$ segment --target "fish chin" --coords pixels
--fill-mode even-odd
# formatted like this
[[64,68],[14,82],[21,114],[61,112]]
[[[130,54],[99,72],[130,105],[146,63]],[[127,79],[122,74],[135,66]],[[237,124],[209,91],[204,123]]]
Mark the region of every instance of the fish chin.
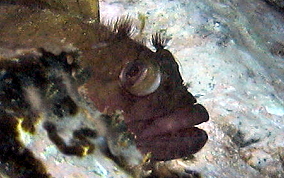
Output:
[[157,161],[165,161],[179,158],[186,157],[199,151],[205,144],[208,139],[208,136],[205,131],[195,127],[191,127],[174,132],[157,135],[153,135],[146,138],[140,139],[141,138],[136,139],[137,148],[144,154],[149,153],[152,155],[151,159]]
[[194,126],[204,122],[208,121],[209,115],[205,108],[199,104],[194,104],[181,108],[177,108],[174,112],[168,113],[158,116],[137,122],[131,122],[127,123],[130,131],[135,134],[137,147],[143,154],[152,153],[152,160],[160,161],[164,161],[188,156],[197,152],[204,146],[208,138],[208,137],[205,131]]

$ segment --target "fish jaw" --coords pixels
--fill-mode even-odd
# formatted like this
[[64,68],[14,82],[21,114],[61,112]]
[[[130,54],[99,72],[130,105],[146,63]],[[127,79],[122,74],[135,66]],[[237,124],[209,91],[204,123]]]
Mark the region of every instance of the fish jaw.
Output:
[[186,157],[197,152],[204,146],[208,139],[207,133],[203,130],[196,127],[188,127],[190,128],[183,129],[178,131],[157,135],[141,138],[137,137],[136,142],[137,148],[144,154],[151,153],[151,161],[164,161]]
[[209,116],[206,110],[202,105],[198,104],[197,104],[192,107],[182,108],[184,109],[178,109],[174,112],[165,116],[158,118],[154,119],[151,125],[146,128],[141,134],[141,138],[146,138],[150,136],[154,136],[164,134],[170,133],[174,133],[187,128],[190,128],[203,122],[204,122],[208,121],[209,117]]
[[145,154],[151,151],[152,155],[152,160],[162,161],[184,157],[188,156],[197,152],[204,146],[208,138],[208,137],[205,131],[194,126],[204,122],[208,121],[209,115],[205,108],[200,104],[195,104],[190,106],[183,108],[176,109],[174,112],[168,113],[160,117],[150,118],[146,120],[141,120],[138,122],[130,122],[126,123],[130,131],[136,135],[136,143],[138,148],[141,152]]

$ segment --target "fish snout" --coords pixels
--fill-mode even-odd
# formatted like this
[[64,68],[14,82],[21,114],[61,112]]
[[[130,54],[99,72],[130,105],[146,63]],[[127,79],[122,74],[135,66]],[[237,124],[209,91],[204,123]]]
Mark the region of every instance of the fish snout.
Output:
[[208,139],[208,135],[205,131],[194,126],[204,122],[208,121],[209,115],[206,109],[200,104],[194,104],[194,105],[179,109],[178,109],[171,113],[155,119],[146,127],[144,129],[141,133],[136,135],[136,141],[138,149],[144,154],[148,153],[152,153],[152,160],[162,161],[184,157],[188,156],[197,152],[203,147]]

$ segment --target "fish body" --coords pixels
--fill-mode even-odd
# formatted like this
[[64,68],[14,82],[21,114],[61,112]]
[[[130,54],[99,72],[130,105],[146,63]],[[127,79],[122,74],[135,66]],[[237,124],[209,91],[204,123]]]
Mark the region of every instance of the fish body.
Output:
[[[78,102],[85,102],[107,115],[113,115],[117,110],[121,110],[127,130],[134,134],[137,147],[143,154],[151,153],[151,160],[156,161],[164,161],[184,157],[197,152],[203,147],[207,140],[206,132],[193,126],[209,120],[209,115],[205,108],[200,105],[184,85],[180,74],[178,65],[170,51],[165,49],[165,40],[158,34],[152,36],[152,43],[157,51],[152,51],[142,43],[131,38],[133,27],[131,21],[127,16],[107,25],[99,23],[56,9],[11,3],[0,3],[0,56],[2,84],[1,89],[2,96],[1,101],[1,123],[5,123],[13,117],[29,117],[31,122],[24,122],[24,127],[31,132],[37,133],[33,125],[41,112],[52,112],[59,117],[76,114]],[[58,142],[59,138],[54,125],[47,121],[43,126],[46,130],[51,140],[62,150],[67,146]],[[78,136],[80,143],[88,144],[85,138],[94,135],[87,132],[82,132],[84,137]],[[28,94],[30,90],[36,90],[41,99],[37,103],[35,97]],[[10,162],[15,160],[10,160],[4,155],[9,153],[3,152],[0,160]],[[16,139],[12,143],[17,147],[23,146]],[[15,131],[9,135],[16,138],[19,134]],[[49,88],[55,88],[57,94],[53,95]],[[1,134],[7,134],[1,126]],[[7,145],[6,141],[2,141],[1,145]],[[15,121],[11,128],[17,125]],[[44,173],[44,176],[48,177],[48,173]]]

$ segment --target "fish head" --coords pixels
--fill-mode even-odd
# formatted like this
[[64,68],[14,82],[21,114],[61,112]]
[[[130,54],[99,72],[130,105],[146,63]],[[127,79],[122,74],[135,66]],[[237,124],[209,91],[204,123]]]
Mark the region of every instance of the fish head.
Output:
[[91,71],[90,79],[82,86],[87,99],[88,97],[100,111],[106,114],[112,114],[117,110],[121,110],[123,114],[125,122],[129,131],[135,135],[137,147],[143,153],[152,152],[152,160],[168,160],[183,157],[197,152],[203,147],[208,138],[206,132],[193,126],[209,120],[209,115],[205,108],[200,104],[198,104],[194,96],[189,92],[184,84],[180,73],[178,64],[170,51],[164,48],[166,40],[157,34],[152,37],[152,43],[157,51],[152,51],[143,44],[130,38],[130,27],[123,25],[117,28],[112,35],[108,34],[108,40],[104,40],[99,43],[95,44],[93,49],[94,53],[93,60],[85,62],[84,66]]

